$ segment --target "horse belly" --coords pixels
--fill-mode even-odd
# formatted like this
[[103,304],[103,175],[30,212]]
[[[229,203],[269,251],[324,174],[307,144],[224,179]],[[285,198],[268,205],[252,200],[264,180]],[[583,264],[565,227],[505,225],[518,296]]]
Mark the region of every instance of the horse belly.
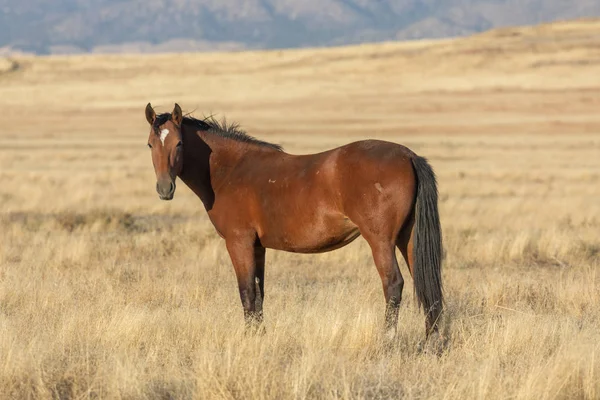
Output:
[[266,232],[261,238],[261,244],[266,247],[292,252],[301,253],[319,253],[334,250],[344,246],[356,239],[360,234],[357,226],[345,216],[340,217],[319,219],[308,223],[299,223],[281,230],[275,230],[271,232]]

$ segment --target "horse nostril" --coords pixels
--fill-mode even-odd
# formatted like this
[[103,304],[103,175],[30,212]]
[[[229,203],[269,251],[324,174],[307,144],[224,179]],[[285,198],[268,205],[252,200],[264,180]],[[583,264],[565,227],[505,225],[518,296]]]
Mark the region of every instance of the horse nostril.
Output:
[[175,184],[172,182],[171,181],[170,188],[170,193],[173,193],[175,190]]

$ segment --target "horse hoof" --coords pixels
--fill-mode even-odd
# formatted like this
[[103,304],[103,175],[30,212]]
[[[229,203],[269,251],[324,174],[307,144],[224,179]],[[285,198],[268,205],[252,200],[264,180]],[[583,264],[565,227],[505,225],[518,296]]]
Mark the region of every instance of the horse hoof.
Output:
[[265,326],[261,323],[253,323],[247,325],[244,333],[249,336],[261,336],[266,334],[266,330]]
[[382,337],[382,342],[384,347],[388,349],[392,349],[397,343],[397,333],[394,329],[390,329],[383,332]]
[[423,354],[429,354],[438,356],[438,357],[442,355],[447,346],[447,340],[441,335],[437,332],[433,332],[428,338],[424,340],[419,341],[417,345],[417,352]]

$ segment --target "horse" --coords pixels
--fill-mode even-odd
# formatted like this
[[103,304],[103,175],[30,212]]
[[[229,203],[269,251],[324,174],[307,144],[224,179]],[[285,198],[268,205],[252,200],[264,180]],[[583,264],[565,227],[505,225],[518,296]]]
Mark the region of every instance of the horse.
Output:
[[362,235],[371,248],[374,262],[381,279],[386,304],[384,324],[385,336],[393,338],[396,334],[404,281],[397,262],[395,247],[399,249],[412,276],[418,305],[425,313],[425,338],[438,331],[438,323],[443,307],[441,266],[442,262],[442,235],[438,210],[438,193],[435,173],[426,159],[417,155],[405,146],[380,140],[361,140],[316,154],[294,155],[284,152],[281,146],[256,139],[248,135],[235,124],[220,123],[213,118],[201,120],[183,114],[180,106],[176,103],[172,112],[157,115],[149,102],[144,112],[151,129],[148,140],[157,181],[156,190],[161,200],[173,200],[177,176],[198,196],[218,234],[223,238],[235,272],[246,324],[250,326],[261,326],[263,315],[265,256],[266,248],[299,253],[321,253],[341,248]]

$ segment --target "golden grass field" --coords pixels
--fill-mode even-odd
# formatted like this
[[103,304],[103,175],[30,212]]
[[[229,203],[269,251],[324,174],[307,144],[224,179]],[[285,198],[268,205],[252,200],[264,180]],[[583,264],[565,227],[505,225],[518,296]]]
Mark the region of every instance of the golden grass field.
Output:
[[[462,399],[600,399],[600,22],[592,20],[496,31],[464,39],[286,51],[164,55],[27,57],[0,60],[0,243],[0,398],[19,399],[246,399],[369,398]],[[447,301],[444,325],[449,344],[441,356],[417,351],[424,334],[424,318],[417,310],[407,269],[402,265],[407,284],[401,309],[397,345],[391,348],[382,344],[384,300],[381,285],[367,245],[361,238],[344,249],[318,256],[267,251],[265,336],[244,336],[242,312],[233,271],[222,240],[216,235],[196,197],[180,183],[173,202],[159,202],[147,142],[148,128],[142,111],[148,100],[160,111],[171,111],[174,101],[197,116],[212,114],[240,122],[252,135],[283,144],[289,152],[306,153],[327,149],[360,138],[379,138],[402,143],[430,160],[438,175],[445,252],[444,281]]]

